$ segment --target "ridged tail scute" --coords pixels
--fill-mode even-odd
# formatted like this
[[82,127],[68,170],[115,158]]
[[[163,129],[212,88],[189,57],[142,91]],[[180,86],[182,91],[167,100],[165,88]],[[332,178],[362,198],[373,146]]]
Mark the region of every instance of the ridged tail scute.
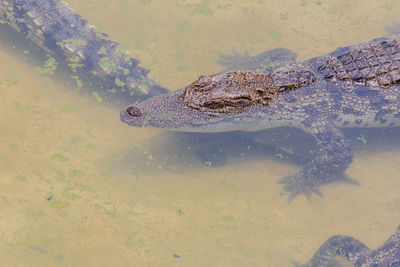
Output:
[[107,35],[97,31],[63,2],[59,0],[15,0],[13,1],[0,1],[0,23],[9,25],[48,53],[65,61],[71,71],[71,77],[77,80],[78,88],[82,80],[88,80],[87,73],[91,76],[88,84],[94,84],[96,89],[93,93],[105,98],[113,98],[113,96],[131,102],[139,101],[149,97],[167,92],[165,88],[160,87],[153,81],[147,77],[148,70],[138,66],[139,60],[129,57],[126,51],[122,50],[117,43],[106,39]]
[[366,48],[353,50],[336,57],[329,59],[326,64],[320,67],[318,71],[326,78],[333,81],[375,87],[389,87],[400,83],[400,49],[398,40],[391,41],[384,41],[377,43],[372,43]]

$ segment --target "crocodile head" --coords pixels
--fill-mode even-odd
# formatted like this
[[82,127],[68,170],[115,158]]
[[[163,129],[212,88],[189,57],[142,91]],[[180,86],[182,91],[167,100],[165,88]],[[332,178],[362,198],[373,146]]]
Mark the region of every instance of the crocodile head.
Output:
[[241,130],[253,131],[287,124],[293,118],[286,118],[288,112],[279,112],[283,104],[289,104],[284,95],[299,87],[313,82],[314,77],[304,72],[300,73],[295,71],[276,71],[269,74],[251,71],[243,72],[225,72],[207,76],[202,76],[190,85],[174,92],[153,97],[137,105],[129,106],[120,112],[121,120],[129,125],[139,127],[154,127],[170,129],[177,131],[208,132],[215,132]]

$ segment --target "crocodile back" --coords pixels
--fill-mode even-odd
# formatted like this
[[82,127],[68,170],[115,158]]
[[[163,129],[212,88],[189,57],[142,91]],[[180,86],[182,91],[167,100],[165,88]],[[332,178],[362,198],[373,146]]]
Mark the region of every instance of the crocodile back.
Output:
[[382,41],[378,43],[370,43],[368,47],[360,49],[355,49],[333,58],[329,59],[326,64],[320,67],[319,71],[324,77],[333,81],[357,85],[372,86],[377,86],[388,87],[400,83],[400,49],[398,40],[392,40],[390,41]]

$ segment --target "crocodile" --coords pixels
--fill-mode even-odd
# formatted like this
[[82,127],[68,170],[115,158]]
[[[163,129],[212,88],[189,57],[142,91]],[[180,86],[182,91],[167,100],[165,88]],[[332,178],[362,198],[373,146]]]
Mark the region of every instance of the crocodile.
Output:
[[68,67],[71,77],[76,80],[77,87],[82,87],[82,81],[94,88],[91,92],[99,99],[115,103],[126,101],[134,102],[143,100],[169,91],[148,77],[149,70],[139,66],[139,60],[131,57],[116,42],[108,40],[106,34],[96,30],[94,26],[90,25],[63,2],[59,0],[0,0],[0,25],[10,28],[18,32],[28,41],[46,52],[49,58],[48,62],[55,66],[59,62],[64,62]]
[[135,127],[158,127],[175,131],[198,132],[255,131],[284,126],[299,128],[313,135],[318,143],[318,150],[299,172],[279,180],[283,187],[283,191],[288,193],[289,202],[301,193],[309,198],[314,193],[322,196],[318,186],[331,182],[338,181],[358,183],[346,175],[345,171],[352,161],[352,149],[348,138],[344,134],[341,128],[352,127],[391,127],[400,125],[400,36],[390,35],[362,43],[340,48],[328,54],[299,62],[293,62],[262,70],[234,71],[227,71],[206,76],[201,76],[190,85],[169,93],[153,97],[135,105],[129,105],[121,111],[120,116],[122,122]]
[[295,266],[310,267],[318,267],[329,266],[329,262],[336,256],[340,256],[351,263],[356,267],[400,267],[400,224],[393,235],[380,247],[375,250],[371,250],[364,244],[358,240],[350,236],[344,236],[338,235],[330,237],[317,251],[311,259],[306,264],[300,265],[294,261]]
[[[321,145],[321,152],[299,173],[282,181],[293,199],[299,192],[308,195],[312,191],[320,194],[317,186],[329,180],[329,176],[333,174],[339,177],[351,161],[351,150],[348,142],[339,128],[351,126],[397,126],[398,111],[399,49],[397,38],[377,39],[372,42],[340,49],[326,56],[261,72],[251,71],[231,71],[209,76],[203,76],[190,85],[180,90],[166,94],[167,90],[147,77],[149,71],[139,66],[139,60],[132,58],[115,42],[108,40],[106,34],[98,32],[64,3],[58,0],[9,0],[0,2],[0,23],[19,32],[28,40],[51,55],[69,64],[72,79],[83,78],[88,74],[98,82],[100,93],[105,99],[112,98],[116,91],[110,89],[117,85],[119,98],[123,94],[130,101],[137,101],[159,95],[137,105],[129,106],[121,112],[121,120],[132,126],[147,126],[194,132],[215,132],[237,130],[254,131],[284,125],[299,127],[314,134]],[[305,266],[325,266],[334,255],[342,256],[357,266],[400,266],[400,225],[394,234],[382,247],[372,251],[359,241],[349,236],[334,236],[324,243],[311,260]],[[235,53],[236,59],[220,54],[220,63],[232,69],[243,69],[258,66],[271,66],[275,62],[294,61],[295,54],[284,49],[268,51],[253,58]]]

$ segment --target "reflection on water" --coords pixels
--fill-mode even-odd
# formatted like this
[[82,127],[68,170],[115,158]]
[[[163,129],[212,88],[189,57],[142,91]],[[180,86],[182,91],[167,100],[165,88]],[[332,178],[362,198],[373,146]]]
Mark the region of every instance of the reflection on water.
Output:
[[[287,130],[288,140],[275,133],[211,135],[198,136],[167,133],[161,130],[131,128],[119,122],[119,107],[101,105],[81,96],[64,79],[43,76],[34,69],[43,65],[42,59],[29,56],[30,49],[13,48],[2,35],[1,39],[0,88],[0,165],[1,183],[0,192],[1,264],[12,266],[38,265],[157,266],[290,266],[291,259],[305,263],[327,238],[336,234],[351,235],[373,248],[383,244],[400,222],[399,147],[397,130],[349,131],[355,150],[353,162],[346,172],[361,185],[334,184],[321,187],[324,198],[314,196],[309,202],[302,196],[289,204],[276,181],[295,172],[303,160],[298,154],[314,145],[307,135]],[[315,0],[289,1],[245,1],[229,0],[213,1],[90,0],[86,1],[68,0],[69,4],[80,14],[132,53],[161,85],[176,89],[193,81],[198,75],[219,72],[223,67],[216,63],[217,53],[230,53],[232,49],[242,53],[258,54],[268,49],[283,47],[296,51],[300,60],[328,52],[338,47],[384,35],[384,28],[397,19],[400,7],[396,1],[319,1]],[[266,144],[266,140],[274,140],[276,147]]]

